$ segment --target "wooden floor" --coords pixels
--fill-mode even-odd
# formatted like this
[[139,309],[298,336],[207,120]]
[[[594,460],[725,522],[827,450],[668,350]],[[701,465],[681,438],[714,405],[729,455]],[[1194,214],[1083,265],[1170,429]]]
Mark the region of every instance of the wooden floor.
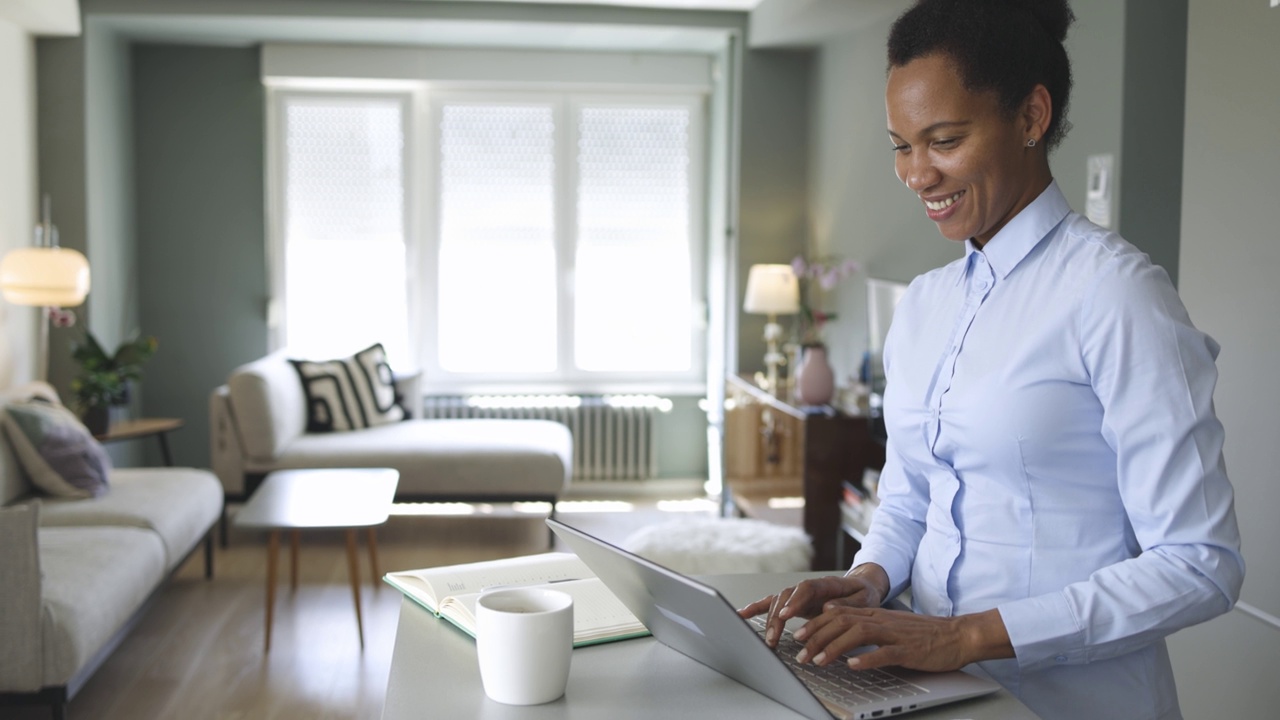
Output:
[[[268,720],[375,719],[380,718],[402,596],[393,587],[371,584],[367,551],[360,545],[365,647],[360,649],[341,533],[303,534],[298,591],[288,591],[287,548],[281,552],[282,583],[278,591],[271,653],[263,654],[266,553],[265,534],[234,532],[229,547],[216,551],[214,580],[203,579],[202,554],[192,558],[164,590],[136,628],[70,703],[69,720]],[[494,517],[396,516],[377,534],[382,572],[482,560],[547,551],[548,533],[540,517],[510,514]],[[649,504],[629,513],[593,512],[561,513],[558,518],[609,539],[620,540],[639,526],[669,517]],[[50,716],[44,708],[0,707],[3,720],[44,720]]]

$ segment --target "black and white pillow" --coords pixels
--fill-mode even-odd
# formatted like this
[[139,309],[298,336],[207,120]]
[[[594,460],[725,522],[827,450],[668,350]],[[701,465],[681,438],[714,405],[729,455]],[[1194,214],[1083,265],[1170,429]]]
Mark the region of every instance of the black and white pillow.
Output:
[[307,405],[307,433],[319,433],[361,429],[401,421],[408,417],[394,383],[393,375],[382,344],[376,344],[348,358],[326,361],[291,360],[301,379]]

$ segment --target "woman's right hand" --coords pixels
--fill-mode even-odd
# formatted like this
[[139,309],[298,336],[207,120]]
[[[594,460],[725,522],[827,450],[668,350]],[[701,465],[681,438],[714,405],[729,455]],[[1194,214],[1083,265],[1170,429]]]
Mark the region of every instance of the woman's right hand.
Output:
[[864,563],[843,576],[831,576],[807,580],[750,604],[739,610],[739,614],[745,620],[767,612],[765,640],[770,647],[776,647],[786,622],[795,617],[812,618],[822,613],[825,608],[839,606],[878,608],[884,601],[889,589],[889,578],[880,566],[873,563]]

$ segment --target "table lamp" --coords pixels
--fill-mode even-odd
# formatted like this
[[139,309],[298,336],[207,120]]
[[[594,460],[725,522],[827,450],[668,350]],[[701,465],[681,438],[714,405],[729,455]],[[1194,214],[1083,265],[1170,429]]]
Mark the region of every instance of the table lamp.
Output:
[[46,379],[48,344],[48,307],[74,307],[83,303],[90,286],[90,273],[87,259],[79,251],[58,247],[58,231],[50,220],[50,199],[46,195],[43,201],[42,220],[35,230],[35,246],[14,249],[6,254],[0,264],[0,292],[7,301],[16,305],[40,307],[37,371],[41,380]]
[[743,309],[747,313],[768,315],[764,333],[767,349],[764,359],[767,371],[766,382],[768,391],[774,393],[778,390],[778,366],[783,363],[785,358],[778,348],[778,343],[782,336],[782,328],[776,321],[776,316],[799,313],[799,282],[791,266],[784,264],[757,264],[750,267]]

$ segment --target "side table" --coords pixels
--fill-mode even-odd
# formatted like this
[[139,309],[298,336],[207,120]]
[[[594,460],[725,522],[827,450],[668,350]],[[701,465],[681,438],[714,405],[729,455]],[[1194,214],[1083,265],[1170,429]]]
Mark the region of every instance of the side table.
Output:
[[357,528],[366,528],[374,587],[380,587],[374,528],[385,523],[388,519],[399,477],[398,471],[387,468],[344,468],[340,469],[301,469],[279,470],[269,473],[234,519],[236,526],[269,530],[265,619],[264,652],[269,653],[275,597],[277,559],[280,530],[291,530],[291,589],[297,589],[299,531],[303,530],[328,529],[345,529],[349,579],[352,590],[361,649],[364,645],[357,558]]
[[93,436],[101,443],[109,443],[155,436],[158,440],[165,466],[173,466],[173,461],[167,439],[167,433],[181,428],[185,425],[183,419],[173,418],[139,418],[119,422],[112,425],[106,433]]

